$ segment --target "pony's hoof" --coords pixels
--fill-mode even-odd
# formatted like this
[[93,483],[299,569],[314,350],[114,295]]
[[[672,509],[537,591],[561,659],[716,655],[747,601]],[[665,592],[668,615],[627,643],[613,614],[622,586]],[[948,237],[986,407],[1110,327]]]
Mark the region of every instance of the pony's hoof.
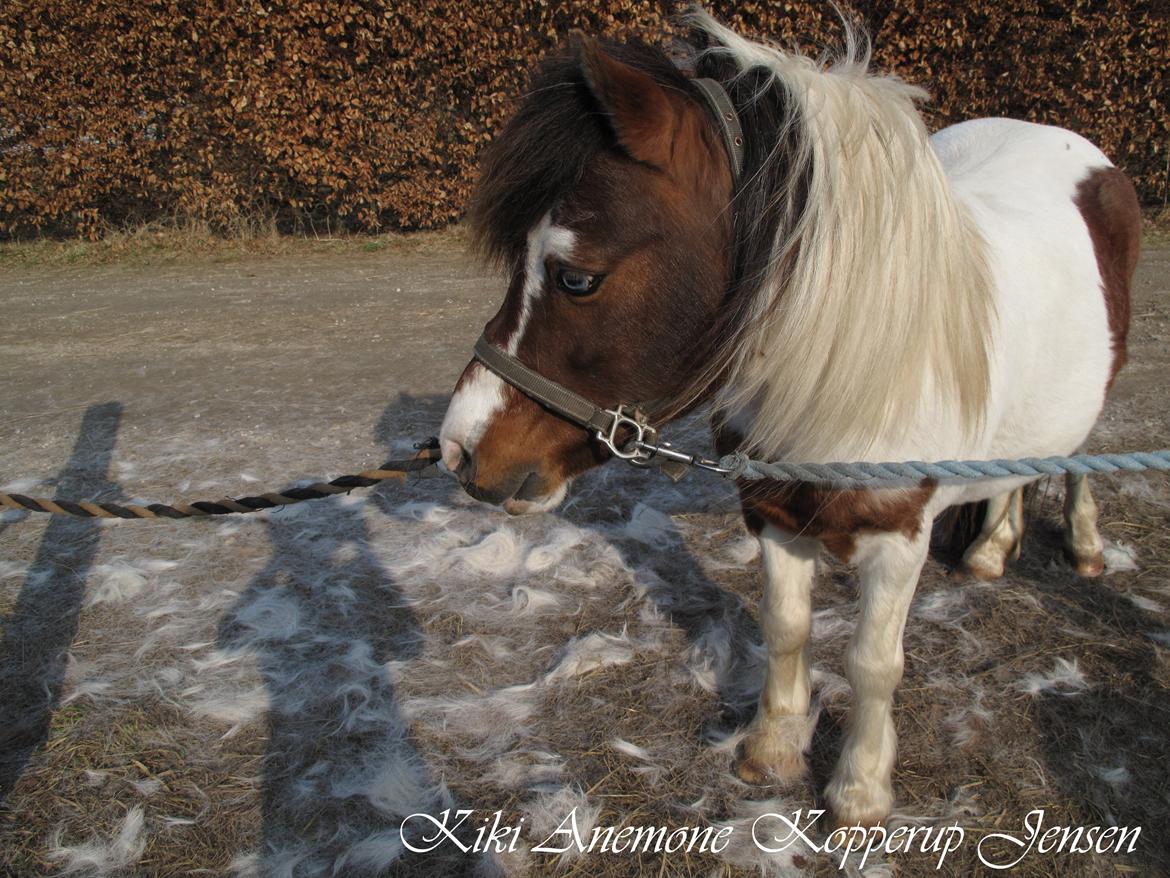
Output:
[[807,770],[805,759],[801,753],[772,756],[766,763],[761,760],[746,753],[740,753],[735,764],[735,772],[740,779],[749,784],[756,785],[768,785],[775,784],[787,786],[803,780]]
[[1087,558],[1074,559],[1076,572],[1078,576],[1088,578],[1094,578],[1103,575],[1105,567],[1103,554],[1098,553]]
[[882,825],[888,816],[893,804],[893,796],[890,790],[881,788],[865,789],[853,784],[843,791],[839,785],[831,783],[825,794],[829,805],[831,829],[840,829],[852,827],[870,828]]
[[747,784],[756,785],[766,785],[772,782],[772,777],[766,768],[752,759],[745,757],[738,757],[735,763],[734,769],[737,776]]
[[829,826],[830,832],[843,830],[858,829],[866,830],[882,826],[888,815],[880,812],[858,813],[853,814],[839,813],[834,809],[830,809],[830,815]]
[[805,755],[812,729],[808,714],[768,716],[762,712],[756,718],[737,749],[735,771],[740,778],[749,784],[793,784],[803,780],[807,770]]
[[993,581],[1003,577],[1005,570],[1003,565],[996,567],[982,563],[963,560],[955,571],[955,577],[959,579],[972,578],[982,581]]

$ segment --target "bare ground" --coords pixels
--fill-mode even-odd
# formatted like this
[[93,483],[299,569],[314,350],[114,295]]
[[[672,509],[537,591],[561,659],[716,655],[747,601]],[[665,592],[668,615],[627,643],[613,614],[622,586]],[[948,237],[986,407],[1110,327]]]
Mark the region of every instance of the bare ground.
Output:
[[[475,874],[678,875],[833,874],[838,860],[794,847],[770,857],[750,843],[754,815],[815,807],[837,750],[848,699],[840,658],[855,614],[855,583],[846,569],[826,563],[815,597],[814,660],[818,706],[809,782],[790,788],[743,786],[729,772],[731,753],[759,682],[758,563],[728,486],[691,475],[680,484],[611,466],[585,479],[558,513],[517,520],[475,504],[445,480],[422,481],[231,521],[96,523],[5,513],[0,519],[0,874],[254,875]],[[265,257],[168,263],[7,267],[1,280],[0,484],[44,496],[151,499],[233,496],[367,467],[437,429],[448,393],[502,287],[470,266],[457,233],[330,253],[328,246]],[[1045,825],[1141,825],[1133,854],[1026,854],[1014,875],[1170,874],[1170,662],[1170,491],[1164,475],[1095,481],[1113,571],[1099,580],[1078,580],[1059,553],[1060,485],[1045,485],[1031,500],[1032,523],[1022,559],[1000,583],[954,581],[945,548],[927,565],[906,637],[907,671],[898,699],[897,824],[961,824],[968,839],[936,872],[937,855],[899,852],[870,859],[864,874],[978,875],[977,841],[991,831],[1021,834],[1029,811],[1045,809]],[[1156,244],[1142,257],[1129,361],[1089,450],[1149,449],[1169,446],[1170,248]],[[531,852],[574,807],[584,833],[594,826],[734,826],[733,846],[720,854],[589,854],[557,857]],[[508,824],[525,818],[517,851],[486,857],[403,853],[398,828],[409,813],[474,808],[473,828],[499,808]],[[702,442],[701,423],[681,429]]]

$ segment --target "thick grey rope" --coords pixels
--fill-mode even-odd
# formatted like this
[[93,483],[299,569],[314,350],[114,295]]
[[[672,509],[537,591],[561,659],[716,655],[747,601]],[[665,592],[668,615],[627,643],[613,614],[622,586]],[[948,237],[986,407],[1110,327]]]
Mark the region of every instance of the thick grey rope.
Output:
[[752,459],[742,452],[726,455],[719,461],[731,479],[795,481],[846,487],[894,487],[900,484],[916,484],[927,478],[944,482],[969,481],[996,478],[1053,476],[1063,474],[1086,475],[1097,473],[1133,472],[1148,470],[1170,471],[1170,450],[1118,454],[1079,455],[1068,457],[1027,458],[1012,460],[984,460],[920,462],[798,464],[781,462],[770,463]]

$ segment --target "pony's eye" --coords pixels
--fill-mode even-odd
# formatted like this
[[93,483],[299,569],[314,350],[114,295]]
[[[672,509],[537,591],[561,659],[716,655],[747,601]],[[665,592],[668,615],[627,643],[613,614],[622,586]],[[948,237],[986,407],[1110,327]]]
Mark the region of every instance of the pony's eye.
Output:
[[575,296],[583,296],[588,295],[595,291],[601,283],[603,276],[590,274],[586,272],[566,267],[559,267],[556,273],[556,282],[559,289],[567,294]]

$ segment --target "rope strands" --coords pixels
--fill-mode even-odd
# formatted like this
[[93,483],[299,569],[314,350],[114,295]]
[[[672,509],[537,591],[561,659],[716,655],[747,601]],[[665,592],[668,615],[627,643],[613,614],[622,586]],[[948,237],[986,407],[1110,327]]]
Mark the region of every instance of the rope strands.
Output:
[[[950,483],[988,479],[1022,477],[1029,478],[1067,474],[1082,475],[1148,471],[1170,471],[1170,449],[1147,452],[1117,453],[1063,457],[928,462],[848,463],[808,464],[759,461],[739,452],[724,456],[718,463],[728,479],[791,481],[847,488],[876,488],[915,485],[927,478]],[[411,458],[388,461],[379,468],[337,478],[329,481],[262,495],[169,505],[158,503],[147,505],[103,503],[27,497],[23,495],[0,493],[0,508],[88,518],[150,519],[154,518],[183,519],[255,512],[345,493],[355,488],[369,487],[389,479],[400,479],[429,470],[441,459],[437,440],[432,438],[417,444],[418,453]]]
[[389,479],[405,480],[407,475],[419,473],[435,465],[439,458],[438,442],[432,439],[417,445],[419,452],[411,458],[388,461],[379,468],[342,476],[332,480],[255,496],[171,505],[156,503],[147,505],[82,502],[28,497],[23,495],[0,493],[0,506],[11,509],[87,518],[154,519],[152,518],[184,519],[253,512],[280,507],[347,492],[355,488],[369,487]]
[[719,461],[730,479],[794,481],[849,488],[866,487],[895,487],[933,479],[943,482],[969,481],[998,478],[1051,476],[1064,474],[1085,475],[1098,473],[1135,472],[1147,470],[1170,471],[1170,449],[1148,452],[1117,453],[1016,459],[920,462],[798,464],[781,462],[770,463],[752,459],[742,452],[726,455]]

